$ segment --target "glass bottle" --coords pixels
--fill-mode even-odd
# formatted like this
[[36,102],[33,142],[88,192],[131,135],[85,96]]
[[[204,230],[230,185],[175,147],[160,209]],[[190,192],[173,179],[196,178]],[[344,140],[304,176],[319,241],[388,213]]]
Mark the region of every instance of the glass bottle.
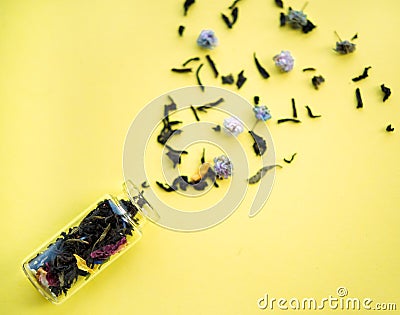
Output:
[[132,182],[128,181],[124,185],[123,191],[119,196],[105,195],[75,218],[63,229],[26,259],[23,264],[23,270],[30,281],[45,298],[56,304],[63,302],[82,287],[141,238],[142,234],[141,230],[147,217],[154,221],[158,221],[159,215],[151,206]]

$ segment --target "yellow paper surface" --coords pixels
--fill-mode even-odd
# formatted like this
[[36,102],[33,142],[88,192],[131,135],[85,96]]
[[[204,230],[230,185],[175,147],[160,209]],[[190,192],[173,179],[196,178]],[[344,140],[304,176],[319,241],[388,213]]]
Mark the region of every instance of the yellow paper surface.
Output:
[[[346,287],[349,297],[370,298],[375,302],[395,302],[400,309],[399,235],[400,131],[398,33],[398,1],[310,1],[305,11],[317,26],[309,35],[279,26],[279,10],[272,0],[239,1],[239,19],[231,31],[221,21],[220,13],[229,14],[230,1],[197,1],[183,17],[183,0],[152,1],[2,0],[0,4],[0,57],[1,229],[2,241],[0,303],[3,314],[253,314],[269,313],[306,314],[355,313],[347,310],[302,310],[258,309],[257,300],[267,294],[278,299],[337,296],[337,287]],[[118,192],[122,179],[122,153],[125,134],[136,114],[152,99],[172,89],[194,84],[196,78],[169,72],[188,58],[207,54],[196,46],[197,34],[206,27],[215,30],[221,44],[211,54],[221,74],[238,73],[244,69],[248,80],[238,93],[251,101],[255,94],[270,108],[273,118],[268,124],[274,140],[278,160],[285,168],[278,170],[272,194],[262,211],[251,220],[247,215],[251,196],[247,196],[237,211],[224,223],[200,233],[177,233],[150,224],[145,227],[143,240],[63,305],[53,306],[39,295],[24,277],[21,267],[24,258],[94,200],[105,193]],[[283,49],[290,50],[295,58],[295,68],[291,73],[281,74],[274,68],[272,57]],[[340,57],[332,49],[335,45],[335,29],[344,40],[358,33],[356,53]],[[296,99],[302,125],[276,125],[276,119],[291,116],[291,97]],[[312,73],[300,71],[306,67],[313,67],[327,80],[317,92],[311,85]],[[202,74],[204,84],[222,86],[205,63]],[[254,66],[253,51],[272,76],[264,81]],[[361,74],[365,66],[372,66],[369,78],[357,84],[350,79]],[[391,87],[393,95],[383,104],[380,88],[382,82]],[[365,106],[357,111],[354,93],[356,87],[360,87]],[[305,104],[323,117],[314,121],[306,117]],[[300,10],[303,1],[287,0],[284,4]],[[282,161],[295,152],[299,153],[289,166]],[[183,38],[177,36],[179,24],[187,26]],[[390,123],[395,127],[395,133],[386,133],[385,128]]]

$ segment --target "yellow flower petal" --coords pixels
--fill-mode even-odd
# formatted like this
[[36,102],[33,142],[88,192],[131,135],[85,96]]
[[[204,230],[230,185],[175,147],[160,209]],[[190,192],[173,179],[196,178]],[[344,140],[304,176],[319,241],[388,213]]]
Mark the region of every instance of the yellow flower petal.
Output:
[[93,269],[88,267],[85,260],[81,257],[79,255],[73,254],[77,261],[77,265],[78,269],[85,271],[91,274],[95,273],[95,271],[97,271],[99,267],[99,265],[95,265],[95,267]]

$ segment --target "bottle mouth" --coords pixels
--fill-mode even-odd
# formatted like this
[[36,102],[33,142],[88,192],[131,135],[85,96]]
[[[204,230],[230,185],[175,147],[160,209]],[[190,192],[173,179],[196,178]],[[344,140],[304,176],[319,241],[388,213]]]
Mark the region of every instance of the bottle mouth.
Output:
[[143,191],[140,191],[138,187],[130,180],[128,180],[123,183],[123,188],[125,192],[129,197],[129,198],[134,205],[137,206],[139,211],[147,218],[154,222],[156,222],[160,219],[160,215],[159,214],[148,201],[143,195]]

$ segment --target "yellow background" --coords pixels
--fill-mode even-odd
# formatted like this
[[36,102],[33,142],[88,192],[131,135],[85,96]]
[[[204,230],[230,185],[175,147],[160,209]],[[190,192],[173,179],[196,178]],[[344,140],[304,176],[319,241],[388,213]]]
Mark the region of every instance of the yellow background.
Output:
[[[0,81],[1,249],[1,271],[0,304],[3,314],[234,314],[287,313],[291,311],[259,310],[256,301],[266,293],[278,297],[323,297],[336,294],[337,286],[346,286],[351,297],[369,297],[378,302],[400,302],[399,239],[400,130],[398,33],[400,26],[398,1],[311,1],[305,11],[318,27],[308,35],[278,26],[279,10],[271,0],[246,0],[239,3],[239,20],[232,30],[228,30],[220,18],[220,12],[226,12],[231,1],[198,0],[183,18],[182,0],[147,1],[129,0],[24,0],[0,0]],[[195,83],[194,77],[171,73],[169,69],[196,55],[204,56],[205,52],[196,47],[196,37],[202,28],[215,29],[221,45],[211,53],[222,74],[237,73],[244,69],[248,79],[239,93],[250,100],[256,94],[270,107],[274,119],[291,116],[290,97],[296,97],[302,125],[277,125],[275,120],[268,122],[275,144],[278,162],[298,151],[295,161],[278,172],[273,191],[264,209],[253,220],[247,217],[247,198],[231,218],[216,227],[200,233],[176,233],[150,224],[144,228],[144,239],[62,306],[54,306],[44,300],[24,277],[21,268],[22,259],[88,205],[105,193],[118,192],[122,179],[122,156],[124,137],[136,113],[152,99],[172,89]],[[282,49],[289,49],[296,59],[295,68],[290,74],[278,74],[270,58]],[[339,56],[332,51],[336,40],[334,29],[345,39],[358,32],[357,50],[353,55]],[[312,66],[327,79],[318,92],[309,84],[313,73],[302,73],[300,69]],[[263,81],[251,60],[254,50],[272,76]],[[202,73],[204,83],[221,86],[205,64]],[[361,73],[365,66],[372,66],[368,79],[355,84],[349,79]],[[363,109],[355,110],[355,86],[360,86],[365,104]],[[392,88],[393,96],[383,104],[379,86],[383,83]],[[306,103],[323,116],[317,120],[308,119],[303,107]],[[286,0],[285,4],[300,10],[304,1]],[[177,37],[178,24],[186,25],[184,37]],[[391,122],[397,130],[387,134],[384,129]],[[296,314],[310,314],[314,311],[292,311]],[[318,313],[346,313],[326,310]]]

